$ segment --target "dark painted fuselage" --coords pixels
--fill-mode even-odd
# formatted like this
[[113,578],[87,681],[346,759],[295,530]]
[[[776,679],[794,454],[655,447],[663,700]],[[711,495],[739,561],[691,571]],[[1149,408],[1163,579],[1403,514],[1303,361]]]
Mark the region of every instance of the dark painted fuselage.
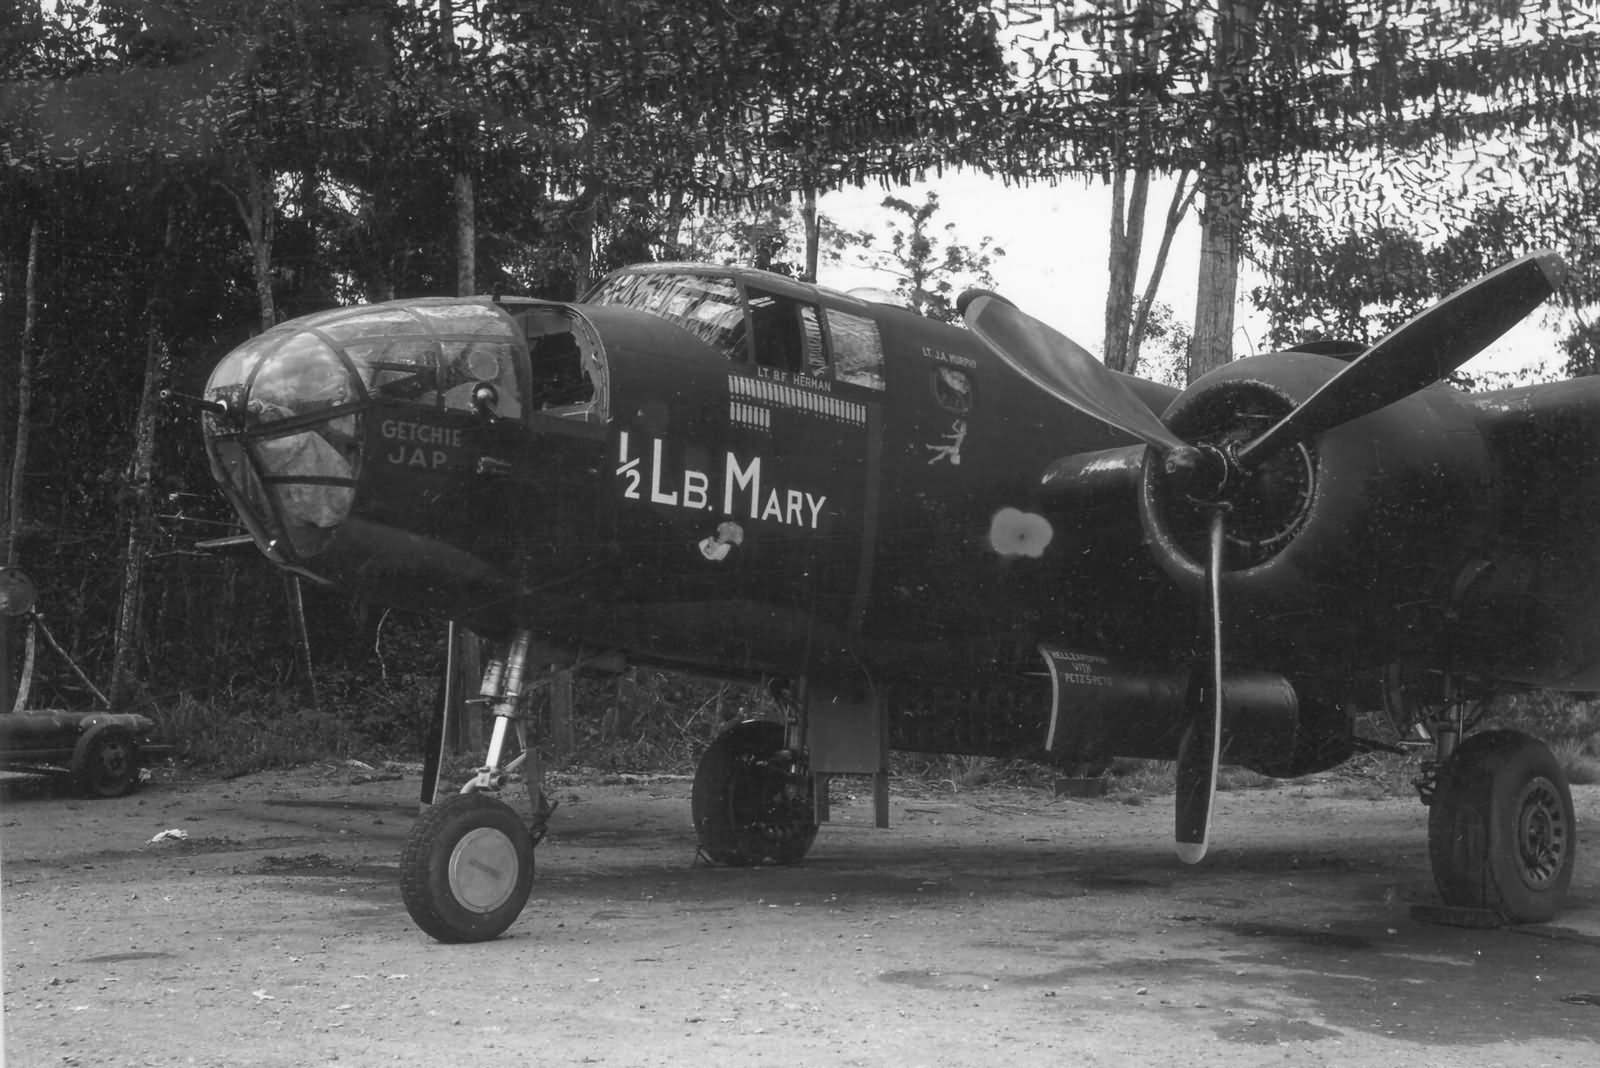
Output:
[[[1040,641],[1163,665],[1192,658],[1199,615],[1178,564],[1154,566],[1139,502],[1143,460],[1130,439],[1064,407],[1011,370],[968,330],[753,270],[654,264],[613,275],[585,303],[417,301],[320,313],[257,337],[220,364],[206,395],[230,411],[205,417],[214,470],[264,551],[279,563],[374,601],[440,614],[490,634],[523,627],[554,648],[744,678],[808,676],[900,693],[894,731],[901,747],[1031,754],[1041,747],[1049,688],[1037,668]],[[1259,591],[1241,577],[1229,649],[1234,660],[1336,689],[1401,659],[1539,685],[1600,685],[1594,506],[1600,502],[1599,390],[1576,382],[1473,399],[1441,387],[1335,430],[1306,459],[1313,489],[1280,536],[1295,541],[1359,546],[1351,566],[1320,570],[1301,561],[1250,563]],[[1250,388],[1292,396],[1326,380],[1337,363],[1304,356],[1231,371]],[[1159,415],[1178,392],[1130,378],[1136,393]],[[1177,721],[1143,747],[1158,755],[1174,745]]]

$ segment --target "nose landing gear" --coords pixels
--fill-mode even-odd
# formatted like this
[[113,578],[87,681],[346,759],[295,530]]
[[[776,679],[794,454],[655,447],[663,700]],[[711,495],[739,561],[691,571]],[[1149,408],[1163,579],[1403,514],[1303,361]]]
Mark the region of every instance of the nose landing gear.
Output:
[[[543,835],[551,811],[536,781],[530,782],[534,810],[531,825],[498,796],[508,776],[524,764],[529,754],[523,717],[523,681],[530,640],[527,632],[517,632],[505,660],[492,660],[486,669],[480,694],[491,701],[495,720],[484,764],[459,794],[429,808],[411,828],[400,862],[402,895],[409,914],[422,930],[442,943],[484,942],[504,932],[519,916],[530,894],[534,875],[534,848]],[[521,747],[519,755],[501,768],[508,732],[514,730]]]

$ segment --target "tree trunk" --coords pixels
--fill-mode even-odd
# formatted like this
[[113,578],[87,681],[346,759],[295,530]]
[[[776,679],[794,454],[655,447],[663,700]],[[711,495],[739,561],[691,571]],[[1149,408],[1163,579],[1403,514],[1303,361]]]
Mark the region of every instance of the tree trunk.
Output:
[[1207,180],[1206,206],[1203,212],[1194,331],[1188,374],[1189,382],[1233,359],[1233,339],[1239,266],[1243,251],[1243,202],[1246,196],[1245,179],[1240,167],[1230,165],[1216,169]]
[[1103,353],[1104,362],[1109,369],[1132,374],[1134,363],[1128,358],[1130,330],[1133,314],[1133,296],[1141,252],[1150,177],[1148,168],[1140,167],[1132,171],[1132,191],[1127,191],[1129,173],[1120,169],[1113,176],[1113,192],[1108,261],[1108,286],[1105,307]]
[[168,267],[176,241],[176,211],[168,207],[162,250],[146,308],[146,347],[143,380],[135,427],[133,452],[128,471],[127,537],[114,642],[109,698],[111,709],[124,710],[133,694],[136,664],[139,652],[143,570],[155,527],[152,484],[158,394],[168,358],[165,337],[161,294],[166,290]]
[[248,154],[243,159],[244,194],[224,182],[223,187],[231,196],[245,226],[251,246],[253,276],[258,302],[258,318],[260,329],[264,332],[276,324],[276,310],[273,290],[272,263],[276,204],[270,165],[259,164]]
[[3,535],[6,541],[0,559],[7,567],[17,562],[17,545],[24,514],[24,484],[30,439],[31,410],[33,393],[34,341],[37,327],[38,305],[38,261],[41,238],[41,225],[35,220],[30,229],[27,262],[24,280],[24,315],[19,347],[19,365],[16,391],[16,424],[7,497],[7,520]]
[[815,188],[807,188],[802,195],[802,218],[804,227],[805,249],[805,265],[802,280],[814,283],[817,279],[819,267],[819,258],[820,226],[818,213],[817,192]]
[[[452,117],[451,154],[454,158],[453,179],[453,195],[455,210],[456,292],[458,296],[470,296],[476,292],[475,265],[476,256],[475,207],[475,188],[468,161],[467,142],[470,136],[468,124],[459,115]],[[455,11],[453,0],[439,0],[439,45],[442,65],[452,73],[458,65],[458,49],[454,33]]]
[[[1113,170],[1113,201],[1108,254],[1108,286],[1105,306],[1103,356],[1108,369],[1131,374],[1137,367],[1137,346],[1133,341],[1136,317],[1134,296],[1140,263],[1150,183],[1150,114],[1156,103],[1153,96],[1161,55],[1157,28],[1160,22],[1152,0],[1136,0],[1134,17],[1127,18],[1125,0],[1117,0],[1112,6],[1115,13],[1114,46],[1117,54],[1125,57],[1127,89],[1118,102],[1135,118],[1125,140],[1122,130],[1117,130],[1119,165]],[[1151,280],[1151,292],[1159,281],[1159,265]],[[1163,236],[1164,245],[1170,243],[1170,231]]]
[[471,173],[467,170],[464,151],[460,151],[458,146],[458,152],[463,158],[458,163],[453,182],[455,206],[457,275],[457,296],[471,296],[476,292],[475,269],[476,246],[474,182]]
[[594,237],[598,216],[597,199],[592,194],[585,197],[581,207],[576,205],[572,217],[572,231],[574,246],[572,265],[575,289],[575,296],[583,296],[594,280]]
[[1194,331],[1189,368],[1189,382],[1233,359],[1234,312],[1249,200],[1248,176],[1243,162],[1248,125],[1243,106],[1255,44],[1255,23],[1260,0],[1230,0],[1219,6],[1214,33],[1212,74],[1218,108],[1213,120],[1211,153],[1202,170],[1200,179],[1204,200]]
[[1161,240],[1145,289],[1136,309],[1132,328],[1129,333],[1126,361],[1128,374],[1135,373],[1152,306],[1162,278],[1176,231],[1193,200],[1197,186],[1187,184],[1188,171],[1179,174],[1165,218]]

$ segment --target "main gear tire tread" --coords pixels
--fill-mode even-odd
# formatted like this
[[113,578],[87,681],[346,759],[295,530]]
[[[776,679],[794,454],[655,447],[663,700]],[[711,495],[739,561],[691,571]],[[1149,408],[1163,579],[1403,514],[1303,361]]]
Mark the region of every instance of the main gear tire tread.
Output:
[[1490,730],[1465,739],[1442,770],[1429,815],[1429,853],[1436,885],[1446,907],[1491,910],[1513,923],[1547,922],[1556,914],[1568,890],[1575,865],[1577,830],[1570,788],[1559,762],[1543,743],[1517,730]]

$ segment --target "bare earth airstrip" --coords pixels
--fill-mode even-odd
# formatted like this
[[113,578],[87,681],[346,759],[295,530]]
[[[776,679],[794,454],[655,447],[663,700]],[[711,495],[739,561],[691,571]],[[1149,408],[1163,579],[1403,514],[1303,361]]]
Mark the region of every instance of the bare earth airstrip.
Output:
[[1488,931],[1435,926],[1412,919],[1411,904],[1432,900],[1421,806],[1413,799],[1373,799],[1339,776],[1219,795],[1213,856],[1193,870],[1172,859],[1170,798],[1070,800],[1014,788],[948,794],[924,785],[895,798],[891,831],[872,829],[870,798],[835,795],[833,816],[803,867],[731,871],[696,864],[684,780],[561,784],[530,907],[504,938],[476,946],[437,945],[414,928],[401,903],[395,862],[415,809],[418,777],[323,765],[220,782],[162,778],[122,801],[91,802],[15,788],[2,799],[5,1064],[13,1068],[53,1066],[565,1065],[660,1066],[1338,1066],[1342,1068],[1591,1065],[1600,1060],[1600,786],[1575,788],[1582,845],[1572,907],[1550,926]]

